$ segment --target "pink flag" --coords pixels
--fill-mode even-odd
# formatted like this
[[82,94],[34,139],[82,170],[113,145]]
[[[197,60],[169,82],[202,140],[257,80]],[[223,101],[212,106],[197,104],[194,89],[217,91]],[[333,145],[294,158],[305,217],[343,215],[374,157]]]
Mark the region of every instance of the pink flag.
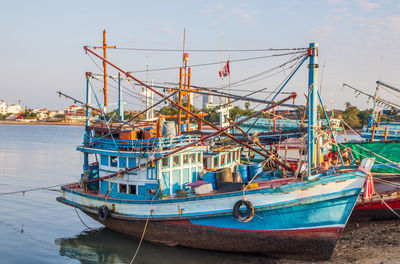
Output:
[[369,173],[367,177],[367,179],[364,186],[364,198],[366,199],[370,199],[372,195],[373,194],[375,193],[374,184],[372,176],[373,175]]
[[229,59],[226,64],[222,69],[223,70],[219,71],[219,76],[222,78],[228,76],[226,75],[230,75],[229,63]]

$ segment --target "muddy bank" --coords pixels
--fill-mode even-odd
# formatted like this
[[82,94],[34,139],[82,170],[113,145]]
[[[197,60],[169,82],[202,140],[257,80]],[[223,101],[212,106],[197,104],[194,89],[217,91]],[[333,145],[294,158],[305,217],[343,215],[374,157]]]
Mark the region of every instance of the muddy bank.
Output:
[[336,263],[359,263],[361,264],[400,263],[400,219],[396,220],[376,221],[367,222],[369,221],[353,223],[355,222],[348,223],[338,242],[333,255],[329,261],[313,262],[298,261],[283,259],[278,261],[277,263],[286,263],[290,264],[307,263],[327,264]]

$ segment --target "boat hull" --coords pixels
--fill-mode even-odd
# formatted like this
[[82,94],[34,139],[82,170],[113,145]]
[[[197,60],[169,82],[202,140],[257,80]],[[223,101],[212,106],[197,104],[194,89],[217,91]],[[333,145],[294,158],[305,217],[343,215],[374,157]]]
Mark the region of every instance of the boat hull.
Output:
[[[378,195],[372,195],[371,199],[364,199],[363,194],[359,197],[352,214],[350,220],[354,221],[369,220],[381,220],[398,219],[398,215],[393,212],[395,212],[400,215],[400,191],[399,187],[400,181],[399,175],[394,177],[375,177],[374,182],[375,190]],[[384,204],[382,200],[385,202]]]
[[[387,206],[379,199],[374,201],[357,203],[351,216],[350,220],[354,221],[365,220],[383,220],[398,219],[398,216],[394,212],[400,215],[400,196],[396,199],[387,199],[383,198]],[[397,192],[394,194],[399,195],[399,193]],[[392,210],[388,209],[389,206]]]
[[[354,171],[350,173],[337,174],[304,182],[300,182],[279,186],[247,190],[244,198],[243,191],[179,199],[151,201],[136,201],[120,200],[108,197],[107,204],[110,211],[110,217],[100,220],[97,214],[99,207],[105,204],[104,198],[80,191],[72,186],[63,187],[63,196],[56,199],[62,203],[79,208],[87,214],[110,229],[137,237],[141,237],[144,231],[146,240],[167,244],[222,251],[246,252],[259,253],[279,257],[313,260],[319,260],[328,259],[331,255],[341,232],[344,228],[357,200],[366,176],[362,171]],[[233,212],[234,204],[244,199],[252,203],[255,216],[242,223],[236,219]],[[149,224],[145,230],[146,220]],[[271,184],[275,181],[266,181]]]
[[[339,236],[343,228],[339,227],[300,229],[295,230],[253,231],[237,229],[221,228],[212,228],[204,226],[192,224],[189,220],[178,220],[174,221],[149,221],[145,233],[144,239],[153,242],[165,244],[171,246],[183,246],[210,250],[236,252],[258,253],[278,257],[286,257],[299,259],[316,260],[324,260],[329,259],[334,249]],[[129,220],[110,218],[102,222],[98,218],[96,214],[85,212],[91,217],[112,230],[140,238],[144,231],[146,221],[138,220]]]

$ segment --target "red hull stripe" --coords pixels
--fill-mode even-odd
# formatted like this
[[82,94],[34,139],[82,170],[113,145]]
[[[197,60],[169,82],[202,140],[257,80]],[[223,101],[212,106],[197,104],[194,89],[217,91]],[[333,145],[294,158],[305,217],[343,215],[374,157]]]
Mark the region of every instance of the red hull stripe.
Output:
[[166,224],[202,228],[209,230],[214,230],[237,233],[242,232],[247,232],[245,233],[251,232],[262,233],[267,234],[272,236],[291,237],[296,237],[309,238],[316,237],[333,238],[337,238],[344,228],[339,227],[315,228],[298,229],[286,230],[252,230],[242,229],[226,228],[214,227],[208,226],[196,225],[190,222],[190,220],[167,220],[169,221],[164,221]]
[[[382,209],[388,209],[388,208],[385,204],[380,201],[375,201],[377,202],[366,202],[361,204],[357,204],[354,209],[355,210],[363,210]],[[390,201],[385,201],[387,205],[389,205],[390,208],[395,209],[400,209],[400,200],[394,200]]]

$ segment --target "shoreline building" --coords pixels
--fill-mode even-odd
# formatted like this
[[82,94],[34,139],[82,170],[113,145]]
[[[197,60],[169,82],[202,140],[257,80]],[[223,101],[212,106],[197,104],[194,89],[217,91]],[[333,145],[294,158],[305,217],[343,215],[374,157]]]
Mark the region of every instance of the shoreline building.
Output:
[[3,115],[7,113],[7,107],[5,101],[4,101],[0,99],[0,114]]

